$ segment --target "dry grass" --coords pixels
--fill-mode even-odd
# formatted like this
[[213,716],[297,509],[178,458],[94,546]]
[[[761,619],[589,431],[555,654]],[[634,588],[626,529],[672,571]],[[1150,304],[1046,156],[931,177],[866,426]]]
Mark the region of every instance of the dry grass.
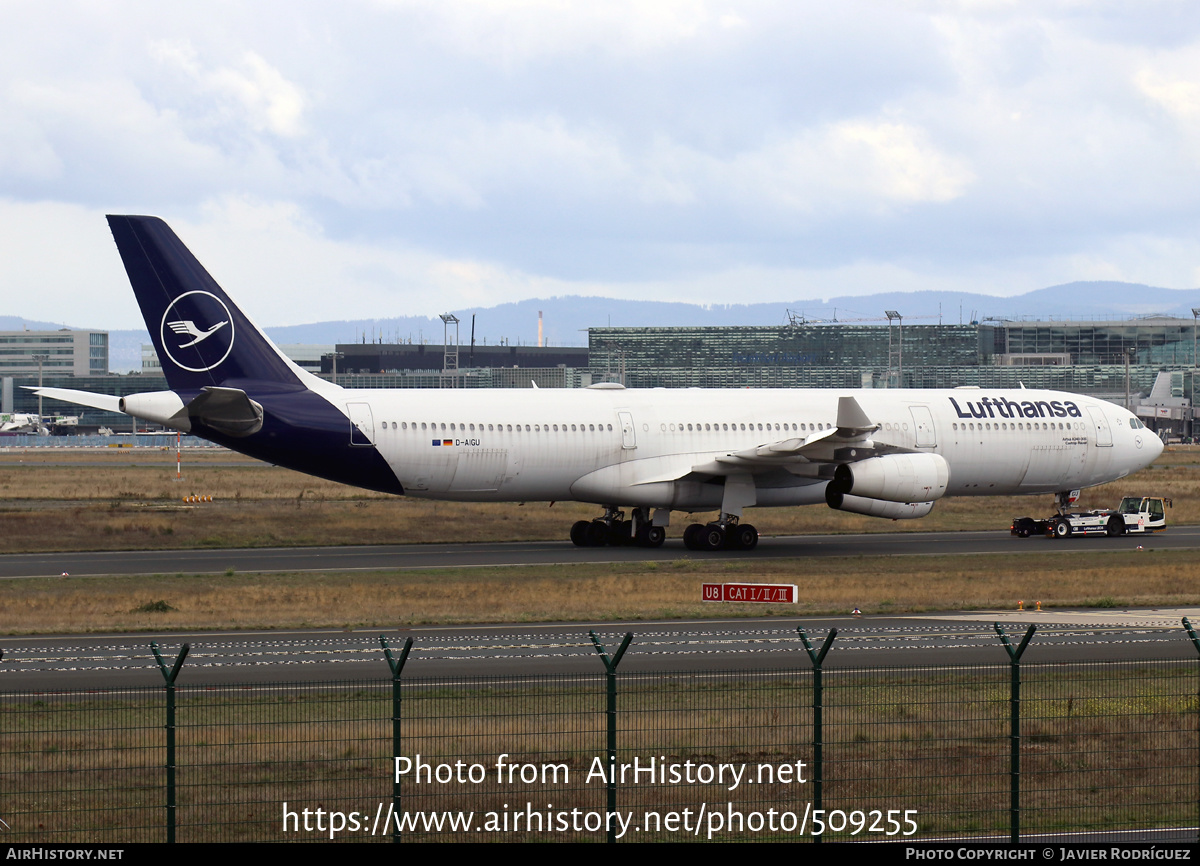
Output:
[[[1193,552],[1110,553],[1098,545],[1067,554],[1026,545],[1017,556],[873,558],[715,562],[704,560],[563,568],[482,569],[412,573],[295,574],[11,581],[0,587],[0,602],[9,632],[376,626],[422,623],[633,619],[844,612],[856,606],[867,613],[929,610],[1015,607],[1017,600],[1053,605],[1182,605],[1200,602],[1194,579],[1200,556]],[[0,531],[5,551],[259,546],[417,542],[561,538],[572,521],[595,514],[594,506],[441,503],[372,494],[216,451],[187,455],[185,487],[174,481],[174,452],[40,452],[0,453]],[[766,535],[861,530],[1004,528],[1013,514],[1049,511],[1048,498],[947,499],[925,520],[893,522],[842,514],[823,507],[759,510],[751,517]],[[1088,504],[1113,503],[1126,492],[1173,496],[1172,522],[1200,521],[1200,448],[1172,448],[1155,466],[1123,482],[1090,492]],[[698,600],[703,581],[797,583],[804,603],[792,608],[702,604]],[[216,495],[212,504],[189,506],[174,501],[182,491]],[[160,600],[175,610],[147,611],[144,606]]]
[[[348,690],[180,688],[177,715],[180,841],[282,840],[282,801],[295,811],[317,808],[368,811],[391,800],[391,688],[380,682]],[[1111,665],[1102,670],[1077,671],[1031,666],[1023,689],[1022,820],[1025,830],[1172,826],[1195,817],[1194,671],[1192,667]],[[833,810],[916,809],[922,836],[1005,831],[1009,808],[1007,672],[999,665],[991,672],[828,672],[824,695],[825,805]],[[535,808],[604,810],[604,784],[586,775],[605,748],[605,701],[602,683],[557,682],[552,678],[514,685],[486,678],[448,688],[410,681],[403,693],[400,753],[436,762],[482,763],[486,773],[483,784],[401,784],[403,809],[523,812],[527,800]],[[11,823],[10,841],[155,841],[163,839],[162,698],[76,699],[65,696],[45,701],[9,701],[0,707],[9,746],[0,755],[0,812]],[[669,762],[734,763],[757,773],[759,766],[804,763],[812,780],[812,680],[805,675],[733,675],[700,683],[675,678],[623,677],[618,690],[620,761],[665,757]],[[655,785],[644,780],[619,786],[618,807],[637,814],[732,804],[739,809],[801,811],[813,795],[811,784]],[[567,764],[570,777],[552,783],[498,784],[493,768],[500,753],[512,763]],[[485,837],[492,841],[571,838],[570,834],[512,833]],[[763,841],[771,834],[743,832],[732,836]]]
[[[7,633],[86,632],[314,627],[388,627],[427,623],[593,621],[844,613],[857,606],[866,614],[934,610],[1015,608],[1018,601],[1044,606],[1174,606],[1200,603],[1194,576],[1200,569],[1200,550],[1091,553],[1027,553],[1012,555],[823,558],[819,560],[728,561],[684,560],[666,563],[495,568],[383,573],[293,573],[262,575],[186,575],[127,578],[54,578],[0,582],[0,603]],[[701,583],[718,581],[796,583],[803,601],[795,606],[700,603]],[[162,600],[170,610],[146,611]]]
[[[564,539],[572,522],[599,515],[597,506],[563,503],[500,504],[436,502],[378,494],[306,476],[226,452],[195,452],[185,456],[184,481],[175,481],[174,451],[63,452],[32,451],[0,453],[0,530],[6,552],[58,550],[167,549],[206,547],[442,542]],[[837,512],[822,506],[752,510],[748,516],[764,535],[986,529],[1003,529],[1014,515],[1047,515],[1053,511],[1051,496],[1023,497],[948,498],[939,503],[930,516],[917,521],[889,521]],[[1174,499],[1170,523],[1200,524],[1200,446],[1173,446],[1154,466],[1122,481],[1085,491],[1081,508],[1114,506],[1123,495],[1160,495]],[[215,502],[188,506],[179,501],[187,494],[211,495]],[[679,535],[689,519],[676,513],[670,535]]]

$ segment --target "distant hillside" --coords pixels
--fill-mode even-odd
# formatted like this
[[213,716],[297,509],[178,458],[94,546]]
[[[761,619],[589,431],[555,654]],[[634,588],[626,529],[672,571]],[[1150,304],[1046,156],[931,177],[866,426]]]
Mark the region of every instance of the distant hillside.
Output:
[[[460,342],[469,344],[474,313],[476,342],[490,345],[506,339],[511,344],[536,345],[538,310],[543,312],[544,337],[550,345],[586,346],[589,326],[673,326],[784,325],[790,312],[809,321],[885,321],[884,310],[898,310],[912,324],[973,322],[987,318],[1036,320],[1057,319],[1121,319],[1160,314],[1192,319],[1191,308],[1200,305],[1200,289],[1176,290],[1122,282],[1073,282],[1006,298],[980,294],[945,292],[896,292],[805,301],[710,306],[660,301],[626,301],[595,297],[568,296],[501,304],[493,307],[451,311],[460,318]],[[441,344],[444,324],[437,317],[393,317],[265,328],[276,343],[418,342]],[[150,340],[142,330],[110,331],[110,368],[118,372],[140,369],[140,346]],[[9,316],[0,316],[0,330],[51,329],[63,326]],[[260,319],[265,311],[251,311]]]
[[[493,343],[504,337],[511,343],[536,344],[538,311],[542,311],[545,338],[553,345],[587,345],[586,329],[601,326],[672,326],[781,325],[787,323],[789,311],[810,321],[886,321],[885,310],[897,310],[911,323],[963,323],[989,318],[1012,319],[1118,319],[1160,314],[1191,318],[1191,308],[1200,304],[1200,290],[1174,290],[1121,282],[1075,282],[1005,298],[987,295],[944,292],[896,292],[825,300],[708,306],[658,301],[633,302],[594,297],[568,296],[508,303],[486,308],[453,311],[461,320],[459,333],[464,344],[470,341],[471,315],[475,314],[476,341]],[[267,329],[272,338],[281,342],[319,343],[379,340],[442,343],[443,325],[437,317],[401,317],[384,319],[329,322]]]
[[56,330],[67,326],[60,323],[52,323],[25,319],[21,317],[4,315],[0,315],[0,331],[41,330]]

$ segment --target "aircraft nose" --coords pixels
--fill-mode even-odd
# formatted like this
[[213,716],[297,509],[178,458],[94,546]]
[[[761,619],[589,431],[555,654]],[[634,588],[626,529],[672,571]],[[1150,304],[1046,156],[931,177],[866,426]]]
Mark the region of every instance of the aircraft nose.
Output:
[[1151,440],[1149,446],[1153,455],[1153,459],[1155,459],[1164,451],[1164,444],[1157,434],[1150,430]]

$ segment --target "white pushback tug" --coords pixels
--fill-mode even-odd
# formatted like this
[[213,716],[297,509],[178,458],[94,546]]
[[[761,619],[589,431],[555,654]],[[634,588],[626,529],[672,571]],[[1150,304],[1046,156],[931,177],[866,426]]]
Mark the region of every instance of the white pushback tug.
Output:
[[[1035,534],[1042,534],[1056,538],[1064,538],[1074,535],[1105,535],[1109,537],[1117,537],[1128,534],[1147,534],[1163,530],[1166,526],[1165,508],[1172,506],[1172,500],[1159,497],[1143,497],[1132,496],[1123,498],[1116,510],[1104,509],[1086,512],[1061,513],[1046,520],[1025,517],[1015,518],[1010,529],[1011,534],[1024,537]],[[1078,491],[1072,491],[1072,501],[1078,498]]]

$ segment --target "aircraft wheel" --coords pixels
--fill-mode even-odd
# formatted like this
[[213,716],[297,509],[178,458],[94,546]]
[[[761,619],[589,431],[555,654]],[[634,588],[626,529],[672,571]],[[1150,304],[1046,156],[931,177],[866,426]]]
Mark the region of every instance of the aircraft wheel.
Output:
[[574,523],[570,531],[570,539],[575,546],[580,547],[588,546],[587,537],[588,530],[590,525],[589,521],[581,520]]
[[731,535],[735,542],[736,549],[747,551],[754,549],[757,545],[759,538],[757,530],[752,524],[740,524],[732,529]]
[[616,521],[611,525],[608,538],[608,543],[613,546],[620,546],[632,544],[632,522],[628,520],[622,520]]
[[609,535],[609,528],[603,521],[595,520],[588,524],[586,539],[587,543],[586,546],[595,547],[603,546],[608,543]]
[[1053,531],[1056,538],[1064,538],[1069,537],[1072,533],[1072,528],[1069,522],[1062,520],[1055,524]]
[[700,534],[706,528],[702,525],[697,523],[692,523],[685,529],[683,537],[685,547],[690,550],[700,550],[704,549],[700,538]]
[[652,548],[657,548],[662,546],[665,540],[666,535],[664,527],[651,525],[646,527],[644,537],[643,545]]
[[1125,523],[1123,518],[1119,515],[1113,515],[1106,524],[1106,533],[1108,537],[1118,537],[1125,534]]
[[715,524],[711,524],[704,527],[698,535],[702,549],[710,551],[716,551],[724,548],[726,537],[726,531],[719,525]]

